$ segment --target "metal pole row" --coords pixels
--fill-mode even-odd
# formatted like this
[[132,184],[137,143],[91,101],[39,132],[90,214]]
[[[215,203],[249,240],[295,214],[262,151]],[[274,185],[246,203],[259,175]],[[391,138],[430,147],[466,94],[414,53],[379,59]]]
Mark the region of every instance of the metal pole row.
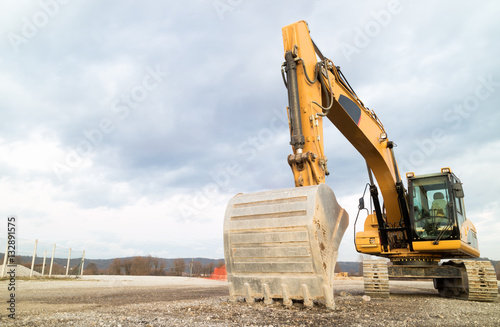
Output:
[[[9,247],[8,238],[6,244],[3,261],[0,267],[0,278],[5,276],[7,263],[7,254]],[[30,278],[33,277],[35,269],[35,262],[37,257],[38,239],[35,239],[30,272]],[[56,246],[55,242],[52,247],[52,252],[49,269],[48,277],[52,277],[55,256]],[[76,270],[76,274],[80,276],[83,275],[85,255],[85,250],[83,250],[81,259],[80,264],[80,269]],[[68,276],[70,271],[69,271],[71,260],[72,248],[69,248],[66,267],[65,276]],[[47,250],[44,250],[43,260],[41,272],[41,276],[44,276],[47,256]]]

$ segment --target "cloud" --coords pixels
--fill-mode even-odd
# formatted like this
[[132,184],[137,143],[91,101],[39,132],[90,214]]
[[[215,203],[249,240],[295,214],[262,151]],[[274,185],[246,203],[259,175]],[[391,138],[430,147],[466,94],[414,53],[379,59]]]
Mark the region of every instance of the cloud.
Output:
[[[23,237],[87,250],[87,257],[95,258],[154,253],[169,256],[222,257],[222,227],[225,205],[233,194],[293,186],[293,178],[285,157],[291,152],[286,111],[287,97],[279,69],[283,59],[282,27],[304,18],[318,47],[341,68],[365,104],[378,113],[391,139],[397,143],[396,154],[403,172],[431,173],[450,165],[463,179],[468,210],[480,230],[480,248],[494,258],[494,246],[487,227],[489,209],[495,202],[491,173],[495,168],[498,137],[497,131],[500,70],[498,62],[498,9],[494,1],[478,5],[450,2],[421,4],[389,1],[371,1],[360,4],[294,1],[268,4],[256,1],[230,2],[222,14],[212,1],[198,1],[194,4],[126,1],[104,3],[51,1],[60,5],[52,17],[40,3],[18,2],[0,13],[0,28],[27,39],[15,47],[6,33],[0,41],[0,106],[3,118],[0,124],[0,195],[4,200],[4,214],[18,213]],[[325,123],[325,148],[331,174],[327,181],[354,219],[358,199],[368,178],[364,160],[334,127]],[[356,260],[349,232],[342,243],[341,260]],[[26,36],[28,25],[45,12],[51,18]],[[346,57],[341,44],[355,46],[357,51]],[[481,85],[480,98],[475,93]]]

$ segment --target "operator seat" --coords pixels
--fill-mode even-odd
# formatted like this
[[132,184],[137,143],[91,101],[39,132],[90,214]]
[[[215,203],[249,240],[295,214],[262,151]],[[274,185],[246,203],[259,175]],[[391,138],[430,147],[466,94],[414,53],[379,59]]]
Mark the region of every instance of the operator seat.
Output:
[[433,200],[431,208],[432,212],[434,216],[445,216],[445,210],[447,203],[442,192],[436,192],[433,197],[434,200]]
[[434,199],[431,208],[433,219],[436,224],[436,228],[441,229],[439,228],[444,228],[450,224],[450,220],[448,214],[449,214],[446,210],[447,206],[447,202],[444,198],[443,192],[436,192],[433,197]]

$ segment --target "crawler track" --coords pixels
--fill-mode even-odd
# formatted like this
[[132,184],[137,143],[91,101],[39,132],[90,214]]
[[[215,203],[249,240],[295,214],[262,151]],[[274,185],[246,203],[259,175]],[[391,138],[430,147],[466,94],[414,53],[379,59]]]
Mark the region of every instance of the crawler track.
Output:
[[[461,272],[457,275],[446,277],[434,278],[434,284],[440,295],[444,297],[468,300],[471,301],[494,302],[498,296],[498,288],[495,270],[489,261],[477,261],[469,260],[465,261],[457,260],[452,260],[442,264],[446,266],[453,266]],[[374,297],[389,297],[389,275],[386,261],[377,260],[371,261],[363,261],[364,288],[365,294]]]
[[492,265],[489,261],[463,261],[467,273],[468,285],[468,300],[477,301],[492,302],[496,300],[498,293],[497,281],[495,271]]
[[363,261],[363,270],[364,284],[365,294],[374,297],[385,298],[389,297],[389,278],[388,273],[387,262],[382,260],[375,260],[371,261]]
[[471,301],[493,302],[497,299],[498,289],[495,271],[493,267],[489,261],[466,261],[452,260],[444,263],[444,265],[450,265],[462,270],[462,278],[440,278],[434,280],[435,288],[439,290],[440,295],[444,297],[464,299]]

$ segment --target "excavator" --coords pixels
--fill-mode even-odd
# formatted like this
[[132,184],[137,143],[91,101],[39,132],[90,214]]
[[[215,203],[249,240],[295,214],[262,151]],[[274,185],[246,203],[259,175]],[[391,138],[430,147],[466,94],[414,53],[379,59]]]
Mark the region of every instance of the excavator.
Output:
[[380,118],[360,100],[337,65],[324,56],[310,37],[308,25],[303,20],[282,28],[285,55],[281,71],[288,94],[288,113],[292,154],[287,157],[295,182],[294,188],[239,194],[228,202],[224,220],[224,250],[231,302],[243,298],[250,304],[259,299],[268,305],[279,299],[287,307],[298,301],[308,307],[321,302],[329,309],[335,308],[333,291],[334,273],[340,242],[349,223],[348,214],[339,204],[332,189],[325,184],[325,177],[329,174],[323,140],[323,122],[326,117],[365,159],[368,173],[370,202],[370,210],[365,208],[364,197],[360,198],[358,209],[368,211],[363,231],[355,232],[355,246],[358,253],[382,257],[378,260],[366,260],[362,263],[365,294],[378,297],[389,297],[389,278],[422,278],[433,279],[435,287],[441,296],[480,301],[494,301],[498,293],[495,271],[489,261],[461,260],[479,258],[476,227],[466,218],[462,183],[448,166],[436,173],[416,176],[413,172],[406,173],[407,189],[403,183],[394,152],[395,143],[389,139]]

